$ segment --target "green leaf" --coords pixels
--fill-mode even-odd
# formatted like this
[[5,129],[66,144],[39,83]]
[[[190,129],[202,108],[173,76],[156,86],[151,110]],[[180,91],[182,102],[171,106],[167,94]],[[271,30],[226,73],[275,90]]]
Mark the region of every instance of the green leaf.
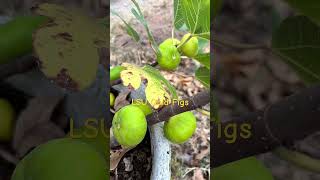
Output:
[[180,29],[185,23],[184,18],[182,13],[181,2],[183,0],[174,0],[174,25],[176,29]]
[[198,55],[193,58],[198,61],[208,69],[210,69],[210,53],[205,53],[203,54],[198,54]]
[[206,48],[209,48],[210,44],[210,41],[206,40],[208,39],[198,38],[198,42],[199,46],[198,53],[202,54],[206,53]]
[[212,178],[210,179],[217,180],[274,180],[274,179],[271,173],[259,160],[254,157],[248,157],[250,158],[241,159],[241,160],[226,164],[217,168],[214,168],[212,174]]
[[[210,35],[210,4],[210,0],[202,0],[202,1],[199,18],[199,27],[196,32],[197,33],[203,34],[206,33]],[[207,39],[209,39],[208,37]]]
[[210,33],[210,0],[181,0],[181,13],[188,28],[192,34]]
[[162,85],[163,83],[169,91],[172,96],[172,98],[178,98],[178,97],[175,87],[171,85],[169,81],[165,78],[163,76],[157,69],[152,67],[152,66],[147,65],[143,67],[143,70],[147,72],[154,77],[161,81]]
[[132,26],[131,26],[117,13],[111,10],[111,13],[120,18],[126,26],[126,30],[129,36],[131,36],[137,43],[140,39],[140,37],[139,34],[135,31],[137,30],[134,30]]
[[210,88],[210,70],[208,68],[204,67],[201,67],[197,69],[195,73],[196,79],[198,79],[205,87]]
[[131,0],[135,6],[135,8],[132,8],[131,11],[135,17],[139,20],[141,24],[143,24],[144,27],[147,32],[148,38],[153,48],[156,52],[156,55],[159,56],[161,55],[161,53],[152,33],[149,28],[147,21],[146,21],[139,5],[135,0]]
[[59,86],[69,90],[75,91],[82,90],[90,86],[96,78],[96,75],[100,58],[98,51],[101,48],[107,48],[107,35],[105,27],[98,22],[98,21],[87,16],[78,9],[66,9],[60,6],[52,4],[42,4],[34,9],[35,13],[50,18],[51,22],[40,28],[34,35],[34,40],[33,44],[35,52],[41,62],[41,69],[47,77],[55,82]]
[[303,0],[305,1],[299,0],[286,0],[291,6],[303,14],[307,16],[313,20],[318,24],[320,23],[320,8],[319,10],[320,5],[320,1],[318,0]]
[[272,42],[272,46],[274,53],[276,53],[295,70],[306,83],[312,83],[320,81],[320,35],[320,29],[315,23],[305,16],[296,16],[294,17],[290,17],[283,21],[278,29],[274,32]]

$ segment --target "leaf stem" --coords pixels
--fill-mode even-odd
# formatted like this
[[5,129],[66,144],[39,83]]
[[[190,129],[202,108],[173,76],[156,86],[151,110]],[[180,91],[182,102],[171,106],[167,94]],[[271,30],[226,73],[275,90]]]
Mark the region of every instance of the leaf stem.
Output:
[[210,117],[210,112],[206,110],[199,108],[195,109],[202,114],[206,116]]
[[280,157],[282,159],[292,163],[297,166],[299,167],[313,172],[320,173],[320,160],[318,159],[313,158],[300,152],[294,151],[289,150],[283,147],[279,147],[274,150],[273,153]]
[[202,32],[204,33],[194,34],[192,35],[195,37],[196,37],[208,40],[208,39],[201,36],[207,35],[205,36],[210,36],[210,32]]

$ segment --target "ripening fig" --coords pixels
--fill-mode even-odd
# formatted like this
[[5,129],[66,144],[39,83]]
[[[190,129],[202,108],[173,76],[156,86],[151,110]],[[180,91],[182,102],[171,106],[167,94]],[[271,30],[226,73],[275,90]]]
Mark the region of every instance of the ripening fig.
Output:
[[13,127],[15,116],[15,111],[11,103],[4,99],[0,99],[0,141],[8,141],[11,139],[13,131]]
[[144,138],[146,134],[147,130],[147,123],[144,112],[138,107],[134,105],[129,105],[122,108],[118,111],[115,114],[112,123],[112,129],[114,136],[118,142],[120,144],[125,147],[133,147],[139,144]]
[[196,119],[193,113],[189,111],[174,116],[169,119],[169,120],[165,122],[164,127],[164,133],[165,137],[173,143],[177,144],[181,144],[185,142],[192,136],[195,131],[196,127]]
[[107,164],[104,156],[100,154],[97,150],[86,143],[81,141],[75,140],[68,138],[53,140],[45,144],[39,146],[26,156],[17,166],[12,176],[11,180],[71,180],[97,180],[108,179],[106,171],[107,169]]
[[177,68],[180,63],[181,59],[180,54],[176,46],[177,45],[179,41],[175,39],[167,39],[162,43],[160,44],[159,49],[161,53],[162,54],[157,57],[157,61],[159,65],[162,69],[169,70],[173,70]]
[[[190,39],[188,38],[192,35],[189,33],[185,35],[184,35],[181,41],[182,47],[181,45],[181,50],[183,54],[189,57],[195,57],[198,53],[198,39],[195,37],[191,37]],[[183,43],[186,41],[187,41],[184,45]]]
[[165,40],[165,42],[164,40],[162,44],[170,45],[177,46],[181,43],[180,42],[178,39],[173,38],[169,38]]

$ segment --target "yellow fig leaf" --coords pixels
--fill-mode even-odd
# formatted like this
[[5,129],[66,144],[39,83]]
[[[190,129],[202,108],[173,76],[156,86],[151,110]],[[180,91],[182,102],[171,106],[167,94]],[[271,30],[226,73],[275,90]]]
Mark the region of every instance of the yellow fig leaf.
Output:
[[33,45],[35,53],[38,57],[41,64],[41,71],[51,80],[61,87],[68,90],[75,91],[80,91],[90,86],[96,79],[96,75],[100,59],[99,49],[103,48],[107,48],[107,36],[106,29],[103,25],[99,24],[97,20],[88,16],[79,9],[68,9],[59,5],[44,3],[33,8],[34,13],[47,17],[51,20],[35,32],[33,36]]
[[165,80],[157,70],[149,66],[146,66],[142,68],[132,64],[126,63],[122,64],[122,66],[126,68],[126,69],[122,71],[120,75],[123,82],[124,86],[129,86],[135,89],[138,89],[141,85],[143,83],[146,85],[145,92],[147,102],[155,109],[158,109],[162,107],[171,103],[172,98],[176,98],[176,93],[174,88],[171,86],[169,82]]

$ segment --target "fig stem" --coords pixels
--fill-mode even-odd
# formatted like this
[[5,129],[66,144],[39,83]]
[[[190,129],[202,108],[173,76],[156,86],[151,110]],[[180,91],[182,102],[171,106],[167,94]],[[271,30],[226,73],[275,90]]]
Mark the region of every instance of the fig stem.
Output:
[[179,49],[189,41],[193,36],[192,34],[186,39],[187,40],[177,46],[177,49]]
[[320,173],[320,160],[318,159],[313,158],[305,154],[300,152],[294,151],[289,150],[284,147],[279,147],[274,150],[273,153],[280,157],[282,159],[290,162],[297,166],[302,168],[316,173]]
[[195,109],[202,114],[206,116],[210,117],[210,111],[205,110],[200,108]]

